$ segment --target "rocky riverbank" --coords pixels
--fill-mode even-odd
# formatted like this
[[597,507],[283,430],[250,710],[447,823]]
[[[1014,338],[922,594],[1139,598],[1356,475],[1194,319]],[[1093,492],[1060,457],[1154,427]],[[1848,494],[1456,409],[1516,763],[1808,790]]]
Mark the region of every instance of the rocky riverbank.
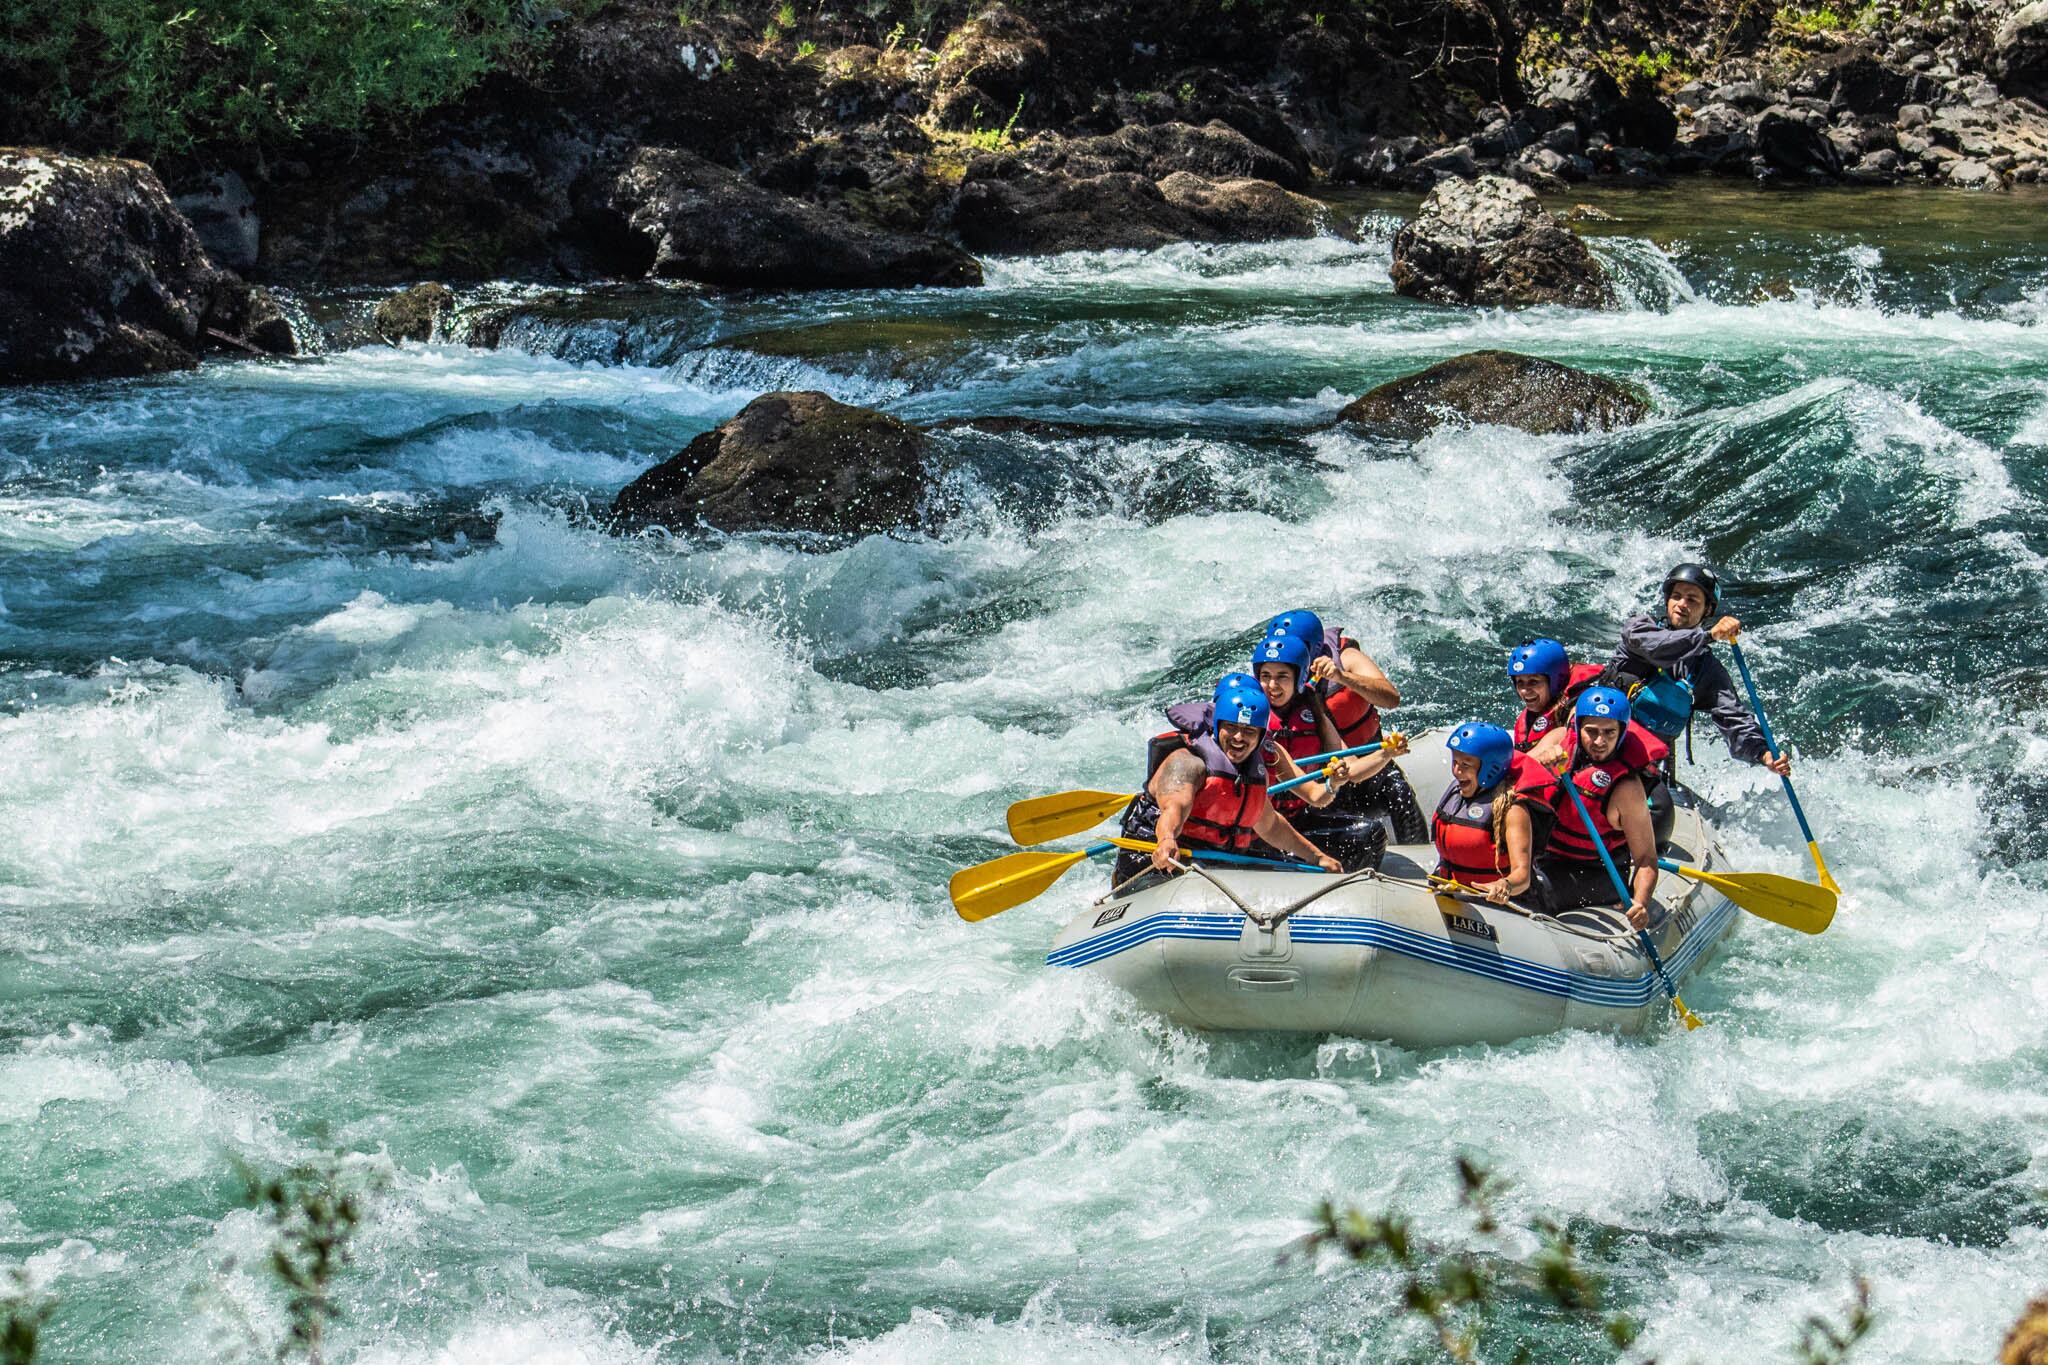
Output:
[[[1309,236],[1330,224],[1314,193],[1353,184],[1419,190],[1493,175],[1546,192],[1586,183],[1653,184],[1699,173],[1776,185],[1920,183],[1994,190],[2048,176],[2048,0],[1869,5],[1851,14],[1743,5],[1677,18],[1635,3],[1589,9],[1413,0],[1304,15],[1232,0],[1170,16],[1063,0],[1018,0],[885,23],[893,14],[619,0],[557,19],[542,62],[492,75],[454,101],[372,141],[310,135],[284,148],[206,142],[121,172],[56,105],[0,139],[63,146],[76,160],[21,147],[3,165],[71,166],[65,182],[162,179],[143,218],[67,215],[37,174],[6,172],[0,258],[10,273],[0,378],[126,373],[191,362],[206,345],[274,351],[275,326],[241,281],[330,286],[492,278],[567,282],[658,277],[718,288],[964,287],[980,281],[978,256]],[[1597,307],[1604,292],[1574,258],[1569,230],[1540,224],[1534,287],[1480,246],[1419,243],[1425,298],[1512,305],[1541,299]],[[168,247],[117,248],[127,267],[100,261],[101,221]],[[127,335],[118,346],[66,338]]]

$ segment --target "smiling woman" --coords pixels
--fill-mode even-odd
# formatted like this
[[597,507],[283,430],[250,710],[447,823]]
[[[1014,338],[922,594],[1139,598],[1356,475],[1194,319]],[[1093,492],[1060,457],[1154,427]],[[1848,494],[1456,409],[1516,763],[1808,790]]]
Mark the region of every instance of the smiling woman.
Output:
[[[338,1284],[330,1358],[381,1362],[736,1358],[1230,1360],[1401,1355],[1394,1272],[1274,1273],[1321,1199],[1408,1210],[1425,1237],[1464,1236],[1454,1145],[1512,1179],[1502,1218],[1566,1225],[1659,1359],[1784,1353],[1808,1312],[1838,1313],[1851,1274],[1868,1275],[1877,1319],[1859,1361],[1985,1358],[2041,1281],[2048,1034],[2038,983],[2048,877],[2048,701],[2034,632],[2048,555],[2048,397],[2047,216],[1922,196],[1929,219],[1847,228],[1839,198],[1652,199],[1593,246],[1651,301],[1613,314],[1455,312],[1391,294],[1384,217],[1367,238],[1002,262],[982,290],[664,299],[591,293],[521,313],[515,350],[413,345],[0,396],[0,1254],[61,1300],[43,1332],[47,1359],[213,1361],[217,1313],[261,1297],[266,1223],[243,1205],[233,1163],[287,1171],[338,1147],[391,1173]],[[1205,1034],[1155,1015],[1098,974],[1047,966],[1048,945],[1103,889],[1092,867],[994,919],[963,923],[939,890],[950,870],[1010,852],[1002,815],[1020,797],[1084,787],[1134,792],[1161,707],[1207,693],[1276,612],[1312,604],[1399,680],[1404,730],[1511,716],[1502,655],[1536,636],[1598,659],[1674,562],[1714,562],[1844,898],[1819,938],[1744,920],[1684,995],[1710,1026],[1422,1048],[1327,1035]],[[930,427],[954,417],[1039,420],[933,431],[921,532],[610,536],[590,509],[770,388],[816,389]],[[1627,430],[1547,437],[1452,424],[1414,441],[1328,425],[1351,396],[1449,356],[1503,344],[1644,386],[1656,412]],[[1716,806],[1724,866],[1805,875],[1804,843],[1771,775],[1702,744],[1684,776]],[[1501,1355],[1597,1358],[1597,1328],[1513,1306],[1496,1321]],[[868,320],[917,338],[912,350],[861,344]]]

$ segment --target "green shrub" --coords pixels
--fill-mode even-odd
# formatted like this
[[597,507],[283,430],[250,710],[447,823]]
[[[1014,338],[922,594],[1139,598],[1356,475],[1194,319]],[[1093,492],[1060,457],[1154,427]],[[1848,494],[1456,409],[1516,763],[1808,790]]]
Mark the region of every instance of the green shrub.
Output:
[[556,11],[533,0],[212,0],[197,6],[174,0],[0,0],[0,105],[17,125],[69,131],[77,141],[148,155],[186,150],[202,142],[270,146],[313,132],[365,136],[456,98],[491,71],[532,61]]

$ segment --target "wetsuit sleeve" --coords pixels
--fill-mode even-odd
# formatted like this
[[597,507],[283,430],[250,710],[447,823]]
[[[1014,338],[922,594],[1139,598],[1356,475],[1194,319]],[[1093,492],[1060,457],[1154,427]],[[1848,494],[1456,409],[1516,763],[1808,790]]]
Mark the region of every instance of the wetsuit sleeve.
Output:
[[1689,679],[1694,689],[1694,709],[1707,711],[1721,732],[1733,756],[1743,762],[1760,763],[1769,750],[1757,721],[1738,693],[1727,670],[1716,657],[1708,653],[1695,662]]
[[1700,628],[1672,629],[1658,626],[1652,617],[1646,615],[1630,618],[1623,627],[1620,647],[1615,661],[1618,665],[1630,656],[1666,670],[1681,669],[1693,664],[1696,658],[1706,656],[1711,642],[1708,632]]

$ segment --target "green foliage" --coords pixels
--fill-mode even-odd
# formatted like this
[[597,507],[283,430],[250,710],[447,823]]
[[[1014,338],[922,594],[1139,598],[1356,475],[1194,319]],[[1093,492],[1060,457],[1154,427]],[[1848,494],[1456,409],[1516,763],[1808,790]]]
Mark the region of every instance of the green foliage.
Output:
[[24,1267],[14,1267],[9,1273],[6,1289],[0,1291],[0,1365],[32,1365],[38,1352],[42,1330],[57,1306],[54,1298],[37,1290]]
[[[1403,1310],[1430,1323],[1446,1356],[1462,1365],[1480,1360],[1480,1346],[1500,1303],[1515,1292],[1530,1297],[1572,1318],[1598,1326],[1606,1342],[1617,1354],[1628,1351],[1641,1335],[1641,1325],[1624,1313],[1603,1313],[1604,1281],[1584,1265],[1575,1238],[1565,1226],[1545,1217],[1528,1223],[1540,1246],[1523,1261],[1498,1252],[1444,1251],[1425,1244],[1410,1218],[1393,1209],[1373,1216],[1325,1202],[1316,1210],[1313,1229],[1294,1250],[1308,1255],[1333,1247],[1355,1262],[1399,1271]],[[1803,1327],[1796,1359],[1800,1365],[1842,1365],[1874,1325],[1869,1282],[1860,1277],[1854,1283],[1854,1298],[1840,1326],[1820,1314],[1809,1317]],[[1470,1213],[1474,1233],[1483,1238],[1502,1241],[1502,1221],[1496,1205],[1507,1186],[1479,1163],[1461,1155],[1457,1160],[1461,1205]],[[1533,1358],[1525,1345],[1511,1358],[1519,1362]]]
[[994,151],[1008,145],[1012,138],[1012,132],[1025,104],[1025,96],[1020,94],[1015,107],[1006,123],[999,129],[984,129],[979,123],[981,112],[979,104],[974,107],[973,116],[976,121],[976,126],[963,135],[969,144],[983,151]]
[[246,1202],[261,1211],[276,1228],[267,1267],[286,1294],[287,1337],[276,1352],[280,1361],[297,1357],[318,1365],[327,1327],[340,1315],[333,1298],[333,1278],[352,1260],[350,1242],[366,1215],[369,1199],[385,1187],[383,1176],[350,1163],[338,1152],[267,1179],[245,1170]]
[[363,135],[451,100],[492,71],[534,59],[552,13],[527,0],[219,0],[192,6],[180,0],[0,0],[0,110],[31,126],[53,121],[92,140],[147,154],[181,151],[201,142],[225,141],[260,146],[315,132]]
[[[1325,1202],[1317,1211],[1315,1227],[1300,1246],[1309,1252],[1333,1246],[1358,1263],[1392,1268],[1402,1274],[1401,1299],[1405,1311],[1428,1321],[1446,1355],[1458,1362],[1478,1362],[1481,1342],[1499,1301],[1513,1290],[1536,1296],[1569,1316],[1598,1324],[1605,1339],[1618,1351],[1627,1349],[1639,1335],[1639,1326],[1624,1314],[1601,1315],[1604,1283],[1582,1264],[1572,1233],[1546,1218],[1531,1224],[1541,1246],[1526,1262],[1466,1250],[1445,1252],[1427,1246],[1416,1233],[1412,1220],[1394,1210],[1371,1216]],[[1503,1230],[1496,1203],[1507,1186],[1479,1163],[1461,1155],[1457,1161],[1461,1203],[1471,1217],[1475,1234],[1497,1240]]]
[[1868,1280],[1859,1276],[1854,1284],[1854,1299],[1846,1312],[1844,1321],[1840,1327],[1818,1314],[1810,1316],[1802,1326],[1797,1358],[1801,1365],[1839,1365],[1847,1359],[1853,1347],[1867,1335],[1875,1324],[1870,1304],[1870,1286]]
[[817,42],[809,40],[799,41],[795,55],[797,61],[807,60],[817,52]]
[[1814,7],[1787,5],[1778,9],[1774,16],[1774,27],[1782,33],[1801,36],[1820,36],[1854,32],[1868,32],[1878,25],[1877,6],[1873,0],[1858,7],[1838,9],[1831,4]]

